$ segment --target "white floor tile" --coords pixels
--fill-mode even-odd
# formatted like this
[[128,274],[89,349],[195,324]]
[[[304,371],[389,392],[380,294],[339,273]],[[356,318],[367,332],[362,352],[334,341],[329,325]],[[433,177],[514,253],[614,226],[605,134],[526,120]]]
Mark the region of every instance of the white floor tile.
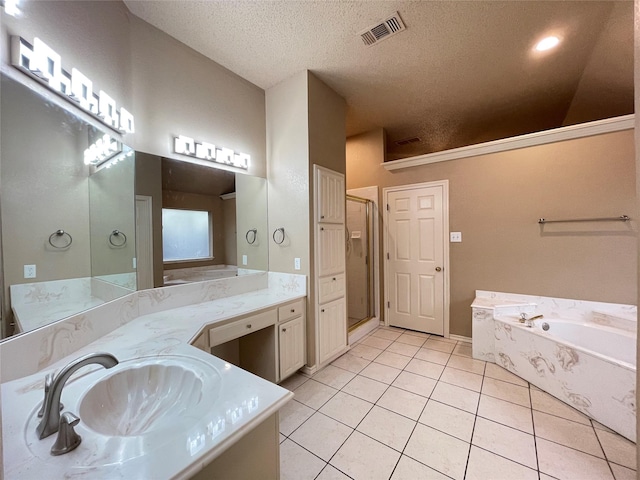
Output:
[[313,480],[319,474],[326,464],[325,462],[287,438],[280,446],[280,480]]
[[383,329],[376,329],[372,334],[372,336],[374,336],[385,339],[395,341],[399,336],[403,334],[403,332],[402,331],[398,331]]
[[536,440],[539,467],[541,472],[563,480],[612,480],[613,477],[606,461],[585,453],[554,443],[538,437]]
[[313,380],[320,382],[336,389],[340,389],[355,377],[355,373],[337,367],[332,365],[329,365],[313,375]]
[[346,353],[340,357],[332,362],[332,365],[346,370],[357,374],[370,363],[370,360],[354,355],[350,353]]
[[375,362],[391,367],[396,368],[401,370],[411,361],[411,357],[391,352],[387,348],[387,350],[380,354],[375,360]]
[[429,397],[434,389],[436,382],[434,379],[429,378],[409,372],[403,371],[395,380],[392,385],[398,388],[400,388],[425,397]]
[[355,396],[371,403],[376,403],[388,387],[386,384],[358,375],[342,389],[343,392]]
[[486,361],[483,361],[456,355],[452,355],[449,359],[447,366],[458,369],[463,370],[476,374],[483,375],[484,373]]
[[402,455],[390,480],[450,480],[450,478],[428,467],[405,455]]
[[599,430],[603,430],[611,433],[615,433],[614,431],[604,425],[600,423],[595,420],[591,419],[591,423],[595,429]]
[[291,400],[282,407],[279,412],[279,431],[287,436],[289,435],[303,423],[314,413],[314,409],[311,408],[295,400]]
[[400,373],[402,370],[378,363],[374,361],[361,371],[360,375],[382,382],[382,383],[391,384]]
[[417,336],[406,333],[397,338],[396,342],[404,343],[415,346],[420,347],[425,343],[426,337]]
[[515,403],[530,409],[531,405],[528,388],[499,380],[490,378],[485,378],[482,387],[482,394],[491,396]]
[[610,466],[613,472],[614,476],[616,480],[637,480],[637,474],[636,470],[633,470],[610,462]]
[[325,403],[337,392],[337,390],[314,380],[310,379],[294,391],[294,399],[316,410],[320,408]]
[[381,349],[372,347],[367,345],[358,344],[349,350],[350,354],[370,361],[374,360],[382,351]]
[[531,468],[537,471],[537,463],[534,436],[483,418],[479,417],[476,421],[473,434],[472,444],[526,466]]
[[475,415],[459,409],[434,400],[430,398],[420,418],[419,422],[460,439],[468,443],[471,441],[473,429],[474,429]]
[[470,358],[472,358],[472,348],[470,344],[466,344],[460,343],[454,348],[453,354]]
[[378,401],[377,405],[409,418],[417,421],[427,402],[427,398],[417,394],[391,386],[382,396]]
[[320,474],[315,480],[350,480],[350,477],[341,472],[331,465],[327,464]]
[[413,357],[420,348],[419,346],[413,345],[408,344],[396,341],[386,349],[386,351],[402,355],[404,356]]
[[455,343],[444,342],[439,340],[435,340],[430,338],[424,343],[423,347],[429,349],[443,352],[448,353],[452,353],[455,347]]
[[427,333],[413,330],[408,330],[408,329],[403,332],[406,335],[416,336],[417,337],[426,339],[431,337],[431,335]]
[[312,416],[289,437],[293,441],[305,448],[324,460],[328,462],[331,458],[353,431],[353,429],[321,413],[317,412]]
[[466,389],[442,382],[439,381],[431,396],[431,398],[435,400],[471,413],[475,414],[477,410],[480,394]]
[[538,438],[543,438],[599,457],[604,459],[604,454],[593,428],[585,425],[541,412],[533,411],[535,433]]
[[407,418],[380,407],[374,406],[357,428],[356,430],[367,435],[384,444],[392,448],[401,452],[404,448],[414,428],[416,422]]
[[352,395],[340,391],[325,404],[319,411],[324,414],[353,428],[359,424],[373,406],[373,403],[368,402]]
[[400,453],[356,431],[347,439],[347,440],[332,459],[330,463],[338,469],[354,479],[379,480],[385,480],[389,479],[400,456]]
[[512,373],[500,366],[494,363],[487,362],[485,369],[485,376],[496,379],[508,382],[525,387],[528,387],[528,382],[516,375]]
[[440,377],[444,369],[444,366],[439,364],[414,358],[406,365],[404,369],[409,372],[424,376],[438,380]]
[[481,390],[484,376],[453,368],[446,367],[440,377],[440,381],[444,382],[478,392]]
[[595,430],[604,450],[607,460],[634,470],[637,470],[636,455],[636,445],[625,438],[615,433],[607,432],[603,430]]
[[415,354],[415,358],[422,360],[431,362],[436,363],[442,365],[446,365],[451,355],[450,353],[433,350],[425,348],[420,348],[418,352]]
[[438,471],[455,479],[463,480],[469,449],[469,444],[439,431],[418,423],[405,449],[404,454]]
[[521,465],[472,445],[470,453],[465,480],[512,480],[516,479],[521,480],[538,480],[538,472]]
[[572,407],[550,395],[548,393],[536,390],[530,390],[531,400],[533,409],[539,411],[574,421],[589,426],[591,423],[588,417]]
[[297,388],[307,381],[310,377],[305,376],[298,373],[295,373],[280,383],[280,386],[291,391],[295,390]]
[[364,345],[383,350],[385,349],[393,343],[393,340],[373,336],[369,336],[362,340],[361,345]]
[[478,410],[478,416],[521,430],[527,433],[533,434],[533,428],[531,410],[525,407],[520,406],[513,403],[509,402],[485,395],[481,395]]

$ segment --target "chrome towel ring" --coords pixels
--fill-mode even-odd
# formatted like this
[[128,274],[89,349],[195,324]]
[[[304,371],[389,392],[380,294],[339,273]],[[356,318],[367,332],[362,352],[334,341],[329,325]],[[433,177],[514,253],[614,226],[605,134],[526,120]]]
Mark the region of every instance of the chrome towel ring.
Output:
[[[280,245],[284,242],[285,238],[285,231],[284,227],[281,227],[274,230],[273,235],[273,239],[276,244]],[[279,242],[276,238],[278,236],[276,235],[279,231],[280,233],[281,238]]]
[[[72,236],[67,232],[61,229],[60,229],[55,232],[51,234],[48,241],[51,246],[58,249],[64,249],[69,247],[72,243]],[[65,243],[67,244],[61,245],[57,245],[53,243],[54,236],[55,237],[60,238],[65,236],[68,237],[68,242]]]
[[[122,232],[116,229],[109,235],[109,242],[112,246],[116,247],[120,247],[124,246],[127,242],[127,238],[125,234]],[[119,242],[114,243],[114,238],[118,238],[119,237],[123,237],[123,240]]]
[[253,228],[253,229],[248,230],[245,237],[248,244],[253,245],[255,242],[257,238],[257,229]]

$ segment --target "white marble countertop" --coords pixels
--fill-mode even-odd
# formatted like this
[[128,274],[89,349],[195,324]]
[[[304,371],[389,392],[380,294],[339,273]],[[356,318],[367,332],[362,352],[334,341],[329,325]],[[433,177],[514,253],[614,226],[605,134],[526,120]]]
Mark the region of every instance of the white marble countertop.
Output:
[[[300,292],[285,292],[267,288],[211,301],[157,312],[138,317],[35,374],[2,384],[2,424],[5,479],[62,478],[188,478],[259,423],[278,410],[293,396],[291,392],[195,348],[189,345],[204,328],[217,323],[230,321],[233,317],[258,311],[304,297]],[[118,442],[108,438],[95,438],[98,434],[80,424],[77,429],[83,437],[83,442],[75,451],[56,457],[39,453],[46,446],[46,453],[55,439],[55,434],[41,441],[36,439],[31,423],[26,428],[27,420],[38,409],[43,397],[43,381],[46,374],[57,370],[81,355],[98,351],[110,352],[121,362],[142,357],[185,356],[205,362],[220,372],[223,387],[208,412],[184,434],[173,434],[158,446],[149,451],[147,443],[141,440],[134,451],[121,451],[121,461],[102,466]],[[90,377],[99,374],[100,367],[84,367],[79,373],[78,385]],[[78,398],[66,398],[63,389],[62,400],[69,408],[78,403]]]

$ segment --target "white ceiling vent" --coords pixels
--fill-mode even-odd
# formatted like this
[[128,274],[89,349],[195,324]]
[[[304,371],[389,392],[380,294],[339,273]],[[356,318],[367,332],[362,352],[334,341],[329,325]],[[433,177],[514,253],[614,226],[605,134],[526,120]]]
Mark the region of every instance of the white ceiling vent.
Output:
[[402,21],[398,12],[395,13],[395,14],[384,20],[371,26],[368,28],[358,33],[359,34],[366,46],[371,46],[378,43],[383,40],[390,37],[399,32],[405,30],[406,27]]

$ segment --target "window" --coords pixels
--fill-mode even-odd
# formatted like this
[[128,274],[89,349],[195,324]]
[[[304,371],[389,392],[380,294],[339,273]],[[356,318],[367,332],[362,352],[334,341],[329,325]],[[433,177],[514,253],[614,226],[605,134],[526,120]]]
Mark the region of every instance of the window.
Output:
[[206,211],[168,209],[162,208],[163,259],[165,262],[209,259],[213,258],[212,231],[210,213]]

